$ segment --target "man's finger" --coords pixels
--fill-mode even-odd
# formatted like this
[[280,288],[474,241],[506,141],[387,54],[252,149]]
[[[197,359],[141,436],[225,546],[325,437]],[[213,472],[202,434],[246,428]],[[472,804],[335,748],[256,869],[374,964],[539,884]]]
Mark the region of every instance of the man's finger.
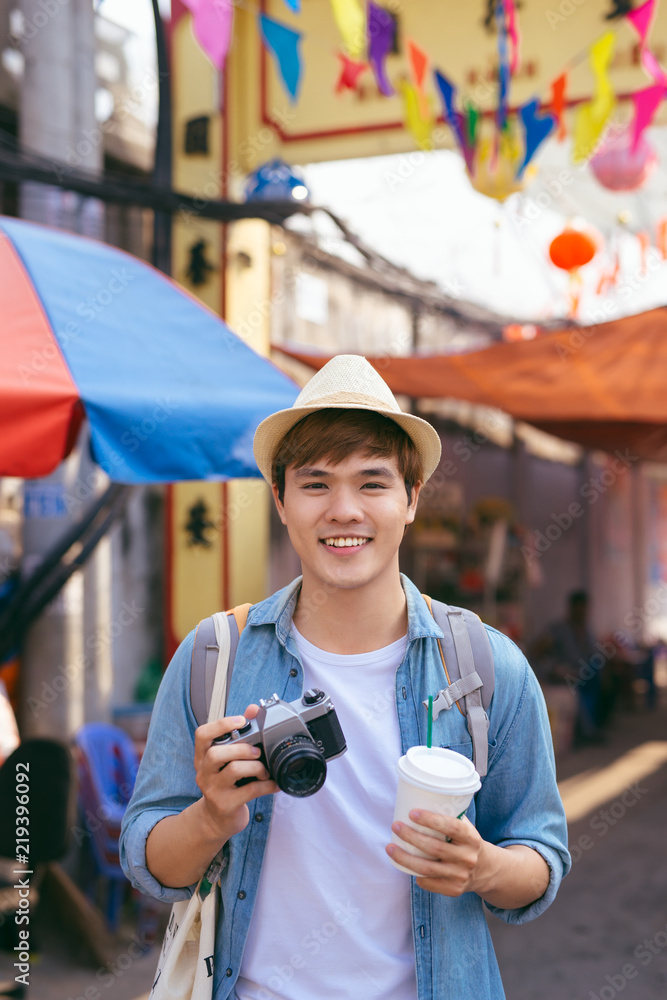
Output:
[[454,853],[458,849],[454,844],[450,844],[437,837],[422,833],[403,823],[395,822],[392,826],[392,831],[398,835],[402,840],[418,848],[429,856],[449,860],[454,860]]
[[408,817],[418,825],[432,829],[455,843],[461,843],[474,841],[476,832],[475,828],[466,817],[459,818],[441,815],[427,810],[411,810]]

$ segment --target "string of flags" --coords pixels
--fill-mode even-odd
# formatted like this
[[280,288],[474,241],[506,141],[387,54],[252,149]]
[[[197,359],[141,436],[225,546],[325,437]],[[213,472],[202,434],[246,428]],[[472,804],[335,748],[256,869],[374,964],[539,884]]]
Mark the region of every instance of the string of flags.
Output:
[[[433,135],[437,118],[433,97],[427,92],[427,80],[431,77],[445,123],[450,127],[474,187],[500,201],[523,186],[529,166],[543,142],[554,133],[560,142],[568,135],[565,114],[569,70],[586,57],[594,79],[593,96],[576,109],[572,130],[573,163],[595,160],[617,103],[609,73],[615,50],[616,34],[609,30],[575,58],[551,84],[545,104],[537,96],[510,112],[509,97],[511,82],[521,63],[521,37],[515,0],[493,0],[493,19],[497,33],[498,59],[495,134],[491,143],[480,129],[481,112],[469,101],[459,99],[457,88],[441,69],[431,66],[428,54],[411,38],[406,43],[410,78],[403,77],[394,85],[388,73],[387,60],[395,45],[396,22],[390,11],[371,0],[329,0],[341,41],[337,52],[340,68],[334,92],[357,89],[361,76],[371,71],[379,92],[386,98],[398,93],[402,100],[404,123],[420,149],[433,149]],[[631,95],[635,113],[625,139],[628,158],[636,157],[647,146],[643,136],[667,93],[667,74],[650,47],[650,33],[659,0],[646,0],[643,4],[626,12],[622,18],[639,38],[641,64],[653,83]],[[302,47],[304,33],[260,11],[256,14],[261,38],[275,65],[277,74],[293,104],[298,101],[304,70]],[[198,43],[217,68],[223,69],[231,42],[235,0],[183,0],[193,17],[193,30]],[[301,0],[282,0],[292,14],[300,14]]]

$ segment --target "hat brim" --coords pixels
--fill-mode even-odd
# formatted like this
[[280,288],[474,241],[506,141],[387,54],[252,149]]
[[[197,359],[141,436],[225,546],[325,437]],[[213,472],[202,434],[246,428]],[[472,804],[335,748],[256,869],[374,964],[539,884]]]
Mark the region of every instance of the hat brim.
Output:
[[261,422],[255,433],[253,447],[254,456],[261,473],[268,483],[272,484],[272,469],[274,457],[282,440],[291,428],[306,416],[326,408],[346,410],[366,410],[378,413],[393,420],[406,432],[413,442],[422,461],[423,475],[423,483],[427,482],[439,464],[441,453],[441,441],[434,427],[424,419],[414,415],[358,403],[345,402],[339,404],[333,403],[296,407],[275,412]]

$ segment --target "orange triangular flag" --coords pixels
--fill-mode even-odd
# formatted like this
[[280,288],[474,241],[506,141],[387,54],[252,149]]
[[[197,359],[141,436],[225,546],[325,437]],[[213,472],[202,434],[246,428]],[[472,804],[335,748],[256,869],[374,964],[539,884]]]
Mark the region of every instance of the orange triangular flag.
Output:
[[408,52],[414,81],[419,92],[422,94],[425,75],[429,60],[425,52],[415,43],[411,40],[407,40]]
[[558,129],[557,137],[560,142],[566,137],[567,131],[564,117],[565,103],[565,91],[567,83],[567,74],[564,73],[551,83],[551,109],[558,123]]

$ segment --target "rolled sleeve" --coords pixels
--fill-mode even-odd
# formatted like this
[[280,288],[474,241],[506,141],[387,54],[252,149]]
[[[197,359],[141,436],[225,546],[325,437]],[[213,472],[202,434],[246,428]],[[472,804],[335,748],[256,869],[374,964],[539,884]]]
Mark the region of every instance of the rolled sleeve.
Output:
[[136,888],[160,900],[171,902],[190,898],[196,886],[173,888],[162,886],[148,870],[146,859],[146,842],[153,827],[163,818],[178,814],[202,796],[195,780],[194,757],[194,734],[196,726],[190,703],[190,669],[194,635],[193,631],[179,646],[162,680],[153,711],[145,750],[140,765],[132,797],[123,818],[119,846],[120,863],[126,876]]
[[505,909],[486,904],[489,910],[505,922],[519,924],[536,918],[553,902],[562,879],[570,869],[571,861],[567,848],[567,822],[557,785],[551,733],[543,695],[533,672],[518,648],[497,634],[490,636],[496,660],[496,708],[501,720],[495,734],[496,750],[476,801],[477,828],[485,840],[502,847],[518,844],[533,848],[543,857],[549,868],[549,884],[543,895],[527,906],[517,909]]

